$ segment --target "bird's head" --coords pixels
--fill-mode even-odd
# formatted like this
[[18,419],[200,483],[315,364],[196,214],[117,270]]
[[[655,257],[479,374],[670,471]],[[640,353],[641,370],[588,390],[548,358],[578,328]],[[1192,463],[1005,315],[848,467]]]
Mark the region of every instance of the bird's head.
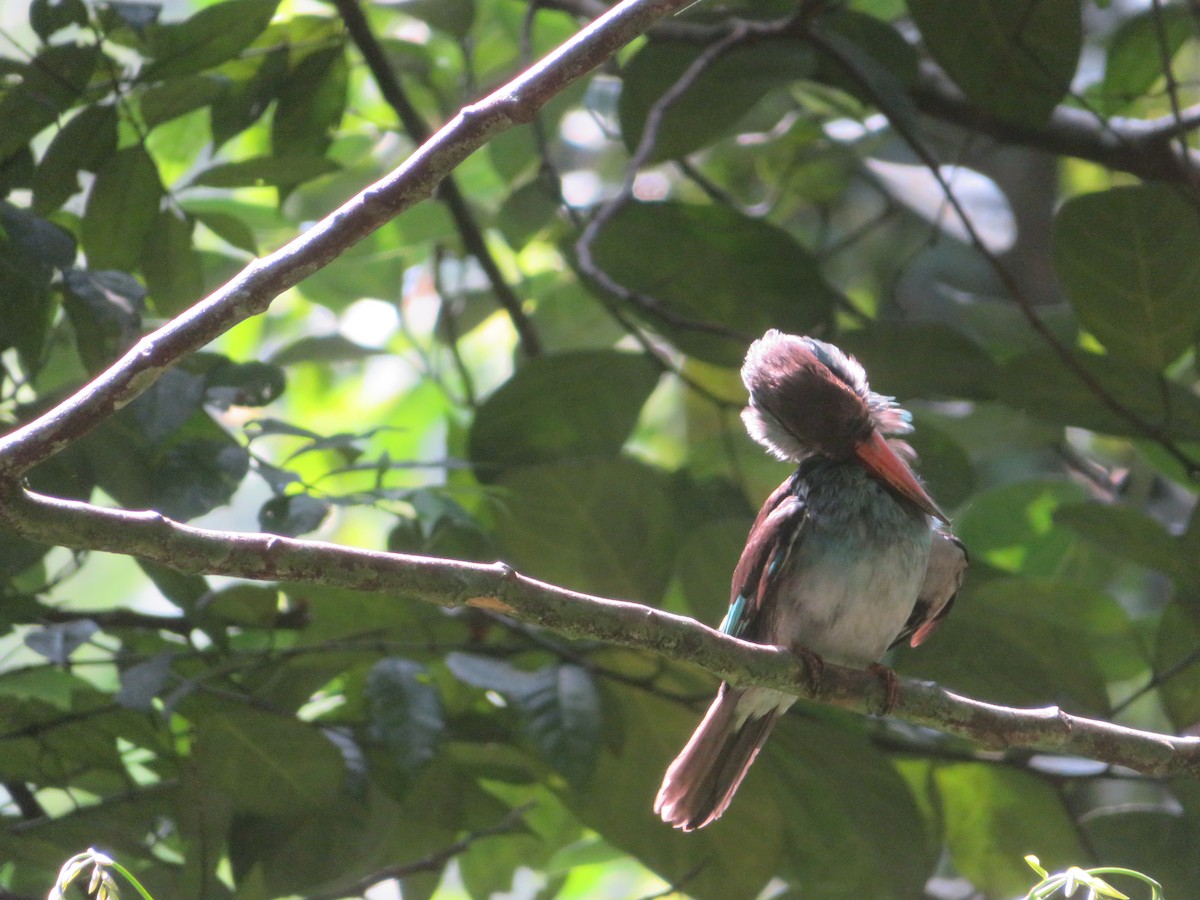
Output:
[[797,463],[815,454],[843,461],[856,460],[875,477],[933,517],[950,522],[920,483],[907,462],[914,454],[905,442],[888,436],[912,432],[911,416],[891,398],[871,391],[863,367],[835,346],[811,337],[791,335],[772,329],[751,345],[740,373],[751,398],[742,416],[750,435],[779,459]]

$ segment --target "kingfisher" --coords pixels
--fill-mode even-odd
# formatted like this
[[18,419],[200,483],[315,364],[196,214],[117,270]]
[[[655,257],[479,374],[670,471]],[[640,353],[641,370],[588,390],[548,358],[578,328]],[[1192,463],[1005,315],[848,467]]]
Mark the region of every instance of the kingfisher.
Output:
[[[875,670],[886,680],[889,709],[899,695],[896,675],[877,662],[890,647],[906,639],[915,647],[924,641],[950,609],[968,562],[963,544],[939,526],[951,523],[914,474],[912,449],[896,436],[912,432],[911,416],[891,398],[871,391],[863,367],[852,357],[822,340],[770,330],[750,347],[740,374],[750,396],[742,417],[750,436],[778,458],[798,467],[766,500],[753,524],[732,579],[730,608],[719,629],[744,640],[783,647],[804,656],[818,673],[822,660]],[[653,809],[666,822],[687,832],[702,827],[721,817],[779,717],[795,702],[795,696],[773,689],[722,684],[708,712],[665,775]]]

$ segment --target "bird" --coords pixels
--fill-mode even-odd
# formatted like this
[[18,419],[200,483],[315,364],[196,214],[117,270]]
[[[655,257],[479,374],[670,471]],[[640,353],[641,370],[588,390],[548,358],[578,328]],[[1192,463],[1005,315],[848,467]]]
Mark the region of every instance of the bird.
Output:
[[[923,642],[949,611],[963,578],[968,558],[963,544],[946,530],[951,522],[914,474],[912,449],[896,436],[912,432],[911,416],[891,398],[871,391],[862,365],[828,342],[771,329],[750,346],[740,373],[750,399],[741,416],[751,437],[779,459],[797,464],[794,472],[765,501],[752,526],[732,578],[730,607],[719,629],[727,635],[793,650],[810,662],[809,672],[819,672],[823,661],[875,669],[887,679],[889,709],[899,695],[896,676],[877,661],[892,646],[907,639],[914,647]],[[712,823],[724,813],[776,722],[796,700],[793,695],[769,688],[735,686],[723,681],[712,704],[687,744],[667,769],[653,811],[673,827],[689,832]]]

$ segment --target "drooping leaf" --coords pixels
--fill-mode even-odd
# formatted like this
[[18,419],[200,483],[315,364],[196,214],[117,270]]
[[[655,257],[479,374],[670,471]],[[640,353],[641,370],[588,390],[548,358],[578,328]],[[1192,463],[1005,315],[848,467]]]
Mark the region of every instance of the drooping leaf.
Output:
[[[829,321],[836,294],[823,277],[816,259],[781,228],[721,206],[668,203],[630,203],[609,220],[592,246],[597,266],[621,285],[649,296],[666,309],[663,316],[643,309],[644,317],[670,336],[680,349],[707,361],[730,366],[740,365],[747,341],[772,327],[803,334]],[[704,326],[711,326],[728,334],[707,334]]]
[[271,143],[275,155],[286,158],[300,156],[322,156],[329,147],[332,131],[340,121],[345,108],[348,72],[344,49],[339,46],[308,55],[289,75],[279,88],[276,109],[272,120]]
[[543,758],[576,787],[585,785],[592,777],[600,750],[603,721],[598,693],[591,677],[585,669],[571,664],[556,664],[544,667],[533,674],[525,690],[516,694],[514,698],[523,715],[523,730]]
[[52,139],[39,163],[33,179],[34,209],[41,214],[47,214],[57,209],[69,198],[80,190],[78,175],[80,171],[97,172],[117,149],[118,114],[114,105],[93,105],[85,108],[67,122]]
[[379,661],[372,667],[366,686],[371,737],[382,743],[391,761],[406,775],[413,775],[432,759],[446,729],[440,697],[424,666],[412,660],[393,657]]
[[1063,505],[1054,512],[1055,521],[1071,529],[1106,552],[1175,577],[1187,577],[1198,571],[1197,562],[1189,558],[1180,543],[1157,521],[1131,506],[1094,503]]
[[[1040,420],[1062,426],[1072,425],[1103,433],[1126,436],[1143,436],[1145,430],[1110,408],[1091,386],[1067,368],[1057,356],[1047,351],[1034,351],[1009,360],[1002,366],[996,386],[998,397],[1012,407]],[[1190,391],[1162,378],[1152,370],[1115,357],[1077,351],[1073,355],[1076,364],[1095,384],[1098,390],[1175,440],[1200,441],[1200,400]]]
[[1105,112],[1119,112],[1145,95],[1163,77],[1164,58],[1170,61],[1193,33],[1192,22],[1186,6],[1163,5],[1149,8],[1122,21],[1109,40],[1100,97]]
[[1192,250],[1200,241],[1200,215],[1192,204],[1166,184],[1150,184],[1121,187],[1071,198],[1058,212],[1054,230],[1054,264],[1080,320],[1113,354],[1158,372],[1192,344],[1200,327],[1200,293],[1196,289],[1200,263]]
[[322,156],[282,156],[263,156],[215,165],[197,174],[192,184],[215,187],[286,186],[305,182],[337,170],[339,164]]
[[5,160],[14,155],[42,130],[56,121],[60,113],[66,111],[88,84],[100,55],[99,44],[83,45],[65,43],[47,47],[20,69],[20,82],[5,91],[0,101],[0,121],[5,123],[0,135],[0,160]]
[[533,466],[504,473],[496,482],[502,497],[496,532],[507,559],[523,571],[559,584],[607,596],[654,602],[661,594],[669,578],[678,531],[662,473],[624,458],[578,465]]
[[1022,857],[1035,850],[1043,865],[1051,871],[1061,871],[1087,857],[1055,785],[1020,770],[980,763],[963,763],[936,766],[934,776],[945,817],[948,845],[955,867],[977,887],[994,896],[1016,896],[1028,890],[1031,878]]
[[846,332],[838,337],[838,346],[857,357],[868,371],[874,389],[901,399],[902,404],[912,398],[951,398],[988,399],[993,396],[997,367],[984,350],[961,333],[946,326],[929,323],[881,321],[869,328]]
[[928,50],[967,96],[1000,118],[1023,124],[1040,125],[1068,91],[1078,63],[1082,41],[1081,8],[1076,0],[1049,3],[1031,0],[908,0],[908,7]]
[[271,498],[260,508],[258,519],[260,528],[265,532],[288,536],[296,536],[317,530],[328,515],[331,508],[327,502],[307,494],[293,494]]
[[153,474],[158,496],[158,509],[169,517],[184,521],[200,516],[229,501],[249,470],[249,458],[245,449],[232,443],[209,439],[196,439],[181,442],[170,448],[158,463]]
[[480,406],[470,433],[469,451],[472,461],[485,468],[479,474],[486,478],[507,467],[558,461],[570,462],[592,457],[616,456],[636,423],[640,410],[659,380],[660,370],[644,355],[608,351],[583,351],[538,357],[527,362]]
[[75,245],[72,236],[58,226],[17,207],[2,203],[0,210],[0,315],[5,325],[0,331],[0,348],[16,347],[26,365],[36,368],[41,362],[41,354],[53,312],[52,296],[49,289],[55,270],[71,265],[75,254]]
[[342,785],[345,769],[342,756],[332,742],[315,725],[267,712],[241,710],[209,716],[198,723],[194,740],[193,757],[207,790],[229,799],[235,812],[269,816],[289,816],[302,814],[329,803]]
[[[655,149],[647,162],[657,162],[682,157],[734,131],[738,121],[770,90],[810,76],[816,70],[812,52],[797,42],[782,40],[748,43],[724,53],[704,69],[681,96],[672,103],[658,125]],[[639,145],[651,107],[667,92],[671,90],[703,51],[702,47],[684,44],[650,41],[636,54],[624,69],[618,109],[623,139],[631,150]]]
[[87,8],[83,0],[32,0],[29,10],[29,21],[34,30],[43,41],[48,41],[49,37],[58,31],[71,25],[86,25],[88,18]]
[[201,261],[193,246],[194,221],[188,215],[180,216],[168,209],[160,212],[146,239],[141,265],[155,310],[164,317],[171,317],[203,299],[204,285]]
[[83,246],[90,268],[132,271],[142,257],[147,236],[158,218],[163,189],[155,162],[140,144],[116,152],[99,169],[89,195],[81,228]]
[[188,75],[216,66],[233,58],[258,37],[270,22],[279,0],[228,0],[200,10],[183,22],[166,24],[148,30],[147,52],[153,61],[142,71],[142,78],[149,82]]

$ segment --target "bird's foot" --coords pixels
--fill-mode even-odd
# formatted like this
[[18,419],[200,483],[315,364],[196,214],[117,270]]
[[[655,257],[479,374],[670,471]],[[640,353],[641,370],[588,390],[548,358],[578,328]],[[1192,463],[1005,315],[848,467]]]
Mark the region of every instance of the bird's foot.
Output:
[[900,691],[900,686],[898,677],[892,669],[878,662],[869,664],[868,670],[882,681],[885,692],[883,706],[879,711],[879,715],[887,715],[893,710],[899,701]]
[[797,646],[792,648],[794,654],[800,657],[803,661],[810,690],[814,698],[820,695],[822,688],[823,673],[825,665],[822,656],[804,647]]

